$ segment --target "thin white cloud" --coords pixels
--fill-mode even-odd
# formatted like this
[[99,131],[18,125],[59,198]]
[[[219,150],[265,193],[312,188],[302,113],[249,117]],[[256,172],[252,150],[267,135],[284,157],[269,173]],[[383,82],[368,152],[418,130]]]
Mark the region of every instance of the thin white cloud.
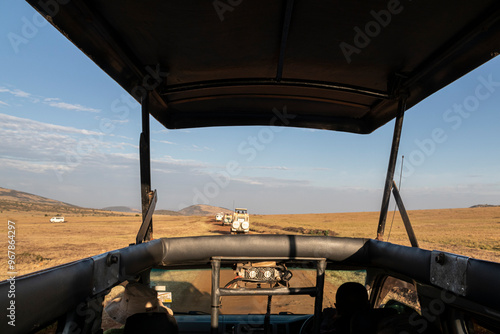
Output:
[[6,129],[10,129],[22,133],[28,133],[32,131],[57,132],[64,132],[77,134],[90,135],[94,135],[98,136],[103,135],[103,133],[89,130],[51,124],[13,116],[5,114],[0,114],[0,119],[2,128]]
[[[169,156],[164,156],[157,158],[151,158],[152,170],[163,173],[191,173],[195,172],[200,169],[206,168],[208,166],[201,162],[191,160],[175,159]],[[118,153],[108,153],[109,160],[120,161],[125,164],[129,163],[132,164],[137,164],[139,157],[139,153]]]
[[73,104],[64,102],[50,101],[45,101],[48,105],[57,108],[69,110],[82,111],[87,111],[97,113],[101,111],[101,110],[93,108],[83,106],[79,104]]
[[169,174],[178,173],[178,171],[167,169],[152,168],[152,172],[162,173],[165,174]]
[[17,170],[24,171],[32,173],[41,174],[49,172],[59,173],[63,172],[67,172],[72,170],[71,166],[63,164],[55,164],[51,162],[37,161],[22,160],[9,158],[0,158],[0,166],[10,168]]
[[112,133],[110,134],[108,134],[108,136],[113,137],[125,139],[130,140],[134,140],[134,138],[121,135],[116,135]]
[[162,129],[160,130],[152,130],[151,132],[155,134],[163,133],[167,133],[172,130],[166,129]]
[[174,145],[175,143],[168,141],[162,140],[152,139],[153,142],[157,142],[167,144]]
[[115,124],[125,124],[129,122],[129,119],[111,119],[97,115],[93,117],[95,120],[102,121],[104,125]]
[[239,182],[244,184],[255,185],[260,185],[258,186],[264,185],[264,183],[260,181],[254,179],[238,178],[234,178],[230,181]]
[[211,148],[206,146],[201,147],[197,145],[193,144],[191,146],[187,147],[187,150],[192,151],[198,152],[205,151],[213,151],[215,150]]
[[8,93],[13,95],[17,97],[25,98],[29,98],[33,96],[31,94],[18,89],[9,89],[4,87],[0,87],[0,93]]
[[310,181],[306,180],[296,180],[286,179],[271,177],[237,177],[232,179],[232,181],[238,182],[250,185],[256,185],[261,186],[267,188],[280,188],[292,186],[293,187],[312,187]]
[[205,168],[209,167],[209,165],[205,163],[193,160],[175,159],[170,156],[162,156],[164,157],[154,158],[151,159],[152,163],[167,164],[171,166],[178,166],[194,168]]
[[76,168],[82,164],[84,160],[88,162],[95,161],[102,163],[105,152],[109,151],[115,144],[102,141],[103,133],[82,129],[45,123],[0,113],[0,156],[3,160],[3,166],[25,171],[30,171],[34,173],[45,173],[51,169],[60,172],[67,172]]
[[19,89],[12,89],[1,86],[0,89],[0,93],[7,93],[13,95],[14,97],[28,99],[33,103],[37,103],[41,101],[46,104],[53,107],[63,109],[69,110],[84,111],[92,112],[96,113],[101,111],[101,110],[89,107],[83,106],[79,104],[74,104],[61,101],[61,99],[57,98],[46,98],[39,96],[34,96],[33,94],[23,91]]
[[123,150],[127,147],[130,147],[135,149],[139,149],[139,146],[134,144],[122,142],[118,143],[109,143],[109,147],[112,148]]
[[9,104],[0,100],[0,105],[7,106],[9,106]]
[[112,156],[122,158],[122,159],[134,161],[134,162],[139,160],[139,154],[137,153],[111,153]]
[[120,120],[118,119],[113,119],[115,120],[110,120],[112,124],[125,124],[129,122],[129,119]]
[[243,168],[249,170],[255,169],[256,170],[291,170],[291,168],[284,166],[245,166],[241,168]]

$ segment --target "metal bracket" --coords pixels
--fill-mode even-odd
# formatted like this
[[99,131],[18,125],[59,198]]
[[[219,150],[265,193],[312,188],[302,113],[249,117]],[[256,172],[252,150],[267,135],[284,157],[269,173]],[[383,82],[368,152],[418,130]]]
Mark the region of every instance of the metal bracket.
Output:
[[459,295],[465,296],[467,292],[466,277],[469,257],[467,257],[454,254],[437,251],[432,251],[431,256],[430,274],[431,283]]
[[97,294],[107,289],[119,281],[120,255],[120,253],[106,253],[102,254],[92,257],[94,262],[93,279],[93,294]]
[[[316,262],[317,271],[316,280],[316,285],[312,287],[298,287],[290,288],[286,287],[272,288],[242,288],[236,289],[220,288],[220,276],[221,260],[244,261],[248,260],[252,262],[266,260],[270,260],[270,258],[249,257],[237,257],[233,258],[229,257],[216,256],[211,258],[212,272],[211,283],[212,281],[211,300],[211,334],[219,334],[219,322],[220,300],[221,296],[265,295],[269,296],[274,295],[309,295],[315,298],[314,318],[313,327],[313,334],[320,334],[320,321],[322,310],[326,264],[326,258],[300,258],[303,260]],[[273,258],[276,260],[279,258]],[[293,258],[296,260],[299,258]]]
[[136,237],[136,244],[140,244],[144,241],[148,241],[147,235],[148,231],[152,224],[152,218],[155,208],[157,201],[157,193],[155,189],[154,191],[149,193],[149,204],[145,212],[141,226]]
[[402,200],[398,189],[395,182],[393,180],[392,187],[392,191],[396,202],[403,221],[406,231],[411,243],[412,247],[419,247],[419,245],[416,236],[414,232],[410,221],[406,210]]

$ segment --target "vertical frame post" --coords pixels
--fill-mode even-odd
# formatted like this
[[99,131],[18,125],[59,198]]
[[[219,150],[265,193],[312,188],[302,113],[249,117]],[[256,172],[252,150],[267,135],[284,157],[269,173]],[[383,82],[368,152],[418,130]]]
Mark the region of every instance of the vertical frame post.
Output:
[[221,262],[220,258],[214,258],[211,260],[212,268],[212,275],[211,308],[211,334],[217,334],[218,332],[219,315],[220,303],[220,270]]
[[[149,104],[150,92],[146,92],[141,102],[142,118],[142,132],[140,136],[140,168],[141,190],[142,218],[143,222],[145,221],[150,203],[152,198],[151,185],[150,149],[150,133],[149,110]],[[151,240],[153,231],[153,223],[152,217],[143,241],[148,241]],[[142,242],[142,240],[136,242],[138,243]]]
[[404,113],[406,109],[406,97],[402,97],[399,101],[397,118],[396,119],[391,150],[388,168],[386,178],[381,208],[377,233],[377,240],[383,240],[384,233],[388,209],[393,180],[396,164],[400,140],[402,130],[403,120]]
[[324,288],[325,275],[326,265],[326,259],[322,259],[317,262],[317,271],[316,286],[317,292],[315,298],[314,314],[313,329],[313,334],[320,334],[321,316],[323,310],[322,307]]

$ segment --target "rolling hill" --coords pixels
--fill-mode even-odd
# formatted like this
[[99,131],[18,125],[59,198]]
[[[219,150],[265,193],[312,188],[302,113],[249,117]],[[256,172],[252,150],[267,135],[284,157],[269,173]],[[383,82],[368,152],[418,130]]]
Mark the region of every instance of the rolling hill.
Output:
[[97,209],[90,208],[86,208],[56,200],[33,194],[16,190],[4,188],[0,187],[0,211],[23,212],[45,212],[46,215],[53,215],[84,214],[103,214],[107,216],[110,215],[118,215],[115,213],[109,212]]
[[[100,209],[84,208],[71,204],[55,200],[29,193],[0,187],[0,211],[16,211],[20,212],[33,211],[45,211],[52,214],[59,213],[93,213],[107,211],[129,213],[140,213],[140,210],[124,206],[111,206]],[[165,210],[155,210],[155,214],[162,215],[185,216],[212,216],[219,212],[230,213],[229,209],[207,205],[192,205],[179,211]]]
[[140,210],[125,206],[109,206],[111,207],[107,207],[100,209],[102,210],[119,212],[136,213],[140,213]]
[[[229,213],[233,212],[230,210],[225,208],[207,205],[192,205],[178,211],[161,209],[156,209],[154,213],[156,215],[184,216],[210,216],[214,215],[220,212]],[[139,210],[124,206],[113,206],[101,209],[104,210],[119,212],[138,213],[142,212]]]
[[2,188],[0,186],[0,200],[2,201],[21,202],[25,202],[35,204],[62,205],[63,206],[78,207],[74,205],[67,203],[55,200],[40,196],[20,191],[10,189]]
[[214,215],[219,212],[230,213],[233,211],[231,210],[226,208],[207,205],[197,204],[199,205],[192,205],[188,207],[182,209],[177,212],[181,213],[182,215],[189,216],[209,216]]
[[155,210],[154,214],[157,215],[165,215],[178,216],[182,216],[183,214],[177,211],[169,210]]
[[32,194],[24,192],[0,187],[0,210],[13,211],[64,211],[76,211],[83,210],[85,209],[78,206],[63,202]]

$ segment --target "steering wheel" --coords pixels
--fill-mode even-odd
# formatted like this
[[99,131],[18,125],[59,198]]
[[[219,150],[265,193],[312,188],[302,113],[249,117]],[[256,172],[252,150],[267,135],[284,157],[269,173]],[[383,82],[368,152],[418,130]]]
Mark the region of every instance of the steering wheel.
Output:
[[315,315],[311,315],[304,321],[299,331],[299,334],[313,334],[314,316]]

